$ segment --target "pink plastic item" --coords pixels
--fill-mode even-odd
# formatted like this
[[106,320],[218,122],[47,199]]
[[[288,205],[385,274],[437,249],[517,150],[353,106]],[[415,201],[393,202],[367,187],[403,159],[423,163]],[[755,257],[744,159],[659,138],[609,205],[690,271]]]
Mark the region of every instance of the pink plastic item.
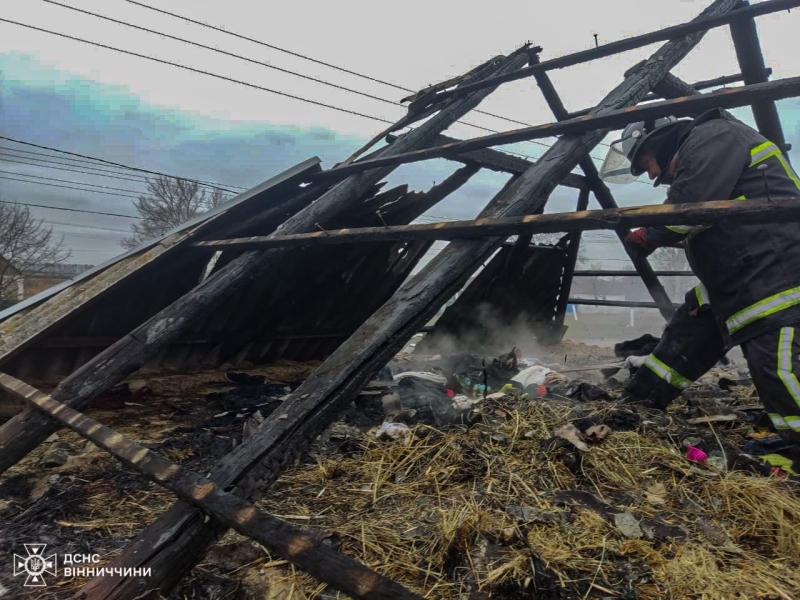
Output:
[[687,449],[686,457],[689,461],[704,464],[707,462],[708,456],[704,451],[698,448],[692,446],[688,446]]
[[452,398],[456,395],[455,394],[454,390],[447,388],[445,390],[447,394],[450,398]]

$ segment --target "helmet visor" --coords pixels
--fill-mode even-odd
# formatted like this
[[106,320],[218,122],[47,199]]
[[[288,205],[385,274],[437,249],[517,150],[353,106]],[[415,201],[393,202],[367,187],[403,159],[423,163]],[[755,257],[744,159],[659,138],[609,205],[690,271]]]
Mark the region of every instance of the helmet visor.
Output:
[[629,184],[639,178],[631,174],[631,164],[627,156],[627,152],[623,145],[623,140],[619,140],[611,144],[599,173],[601,180],[608,183],[619,184]]

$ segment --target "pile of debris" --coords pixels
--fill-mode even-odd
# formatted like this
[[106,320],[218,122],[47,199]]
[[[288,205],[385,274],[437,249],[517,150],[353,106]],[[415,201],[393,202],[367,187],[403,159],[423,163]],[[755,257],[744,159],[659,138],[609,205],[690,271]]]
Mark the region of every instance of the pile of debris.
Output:
[[[623,402],[619,383],[568,377],[514,350],[494,359],[475,355],[397,356],[315,443],[309,457],[284,474],[260,506],[285,520],[315,530],[332,546],[430,598],[584,598],[695,598],[700,590],[715,598],[790,598],[799,591],[800,509],[794,477],[782,477],[742,450],[769,445],[749,382],[732,368],[715,368],[665,414]],[[171,495],[64,430],[12,470],[0,485],[3,553],[20,553],[21,540],[38,539],[54,551],[91,550],[108,560],[173,501]],[[201,473],[244,440],[316,364],[287,364],[271,368],[162,377],[129,383],[117,393],[136,403],[104,398],[100,418],[121,432]],[[245,599],[258,597],[283,598],[336,597],[324,586],[236,533],[228,533],[172,597]],[[76,579],[48,589],[41,597],[68,598],[84,583]]]
[[[430,598],[573,598],[596,597],[637,598],[695,598],[700,591],[714,598],[789,598],[800,591],[797,558],[800,547],[800,506],[795,478],[775,476],[769,467],[739,449],[770,434],[757,426],[751,387],[729,385],[736,372],[716,369],[665,414],[621,402],[614,387],[605,391],[608,400],[557,397],[550,391],[542,398],[517,389],[471,399],[471,418],[463,425],[436,426],[422,421],[407,425],[393,418],[358,438],[358,449],[316,455],[316,464],[301,465],[282,477],[263,507],[333,533],[330,543]],[[312,598],[319,585],[307,577],[304,594]],[[568,389],[601,389],[591,383],[566,383]]]

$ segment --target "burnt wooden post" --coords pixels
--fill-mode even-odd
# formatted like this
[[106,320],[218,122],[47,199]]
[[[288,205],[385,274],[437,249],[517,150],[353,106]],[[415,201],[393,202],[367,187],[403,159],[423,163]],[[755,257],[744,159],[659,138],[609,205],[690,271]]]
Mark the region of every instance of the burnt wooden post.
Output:
[[[306,451],[309,445],[370,380],[469,278],[481,262],[502,244],[505,238],[501,236],[478,241],[458,240],[451,243],[409,281],[323,363],[284,403],[284,408],[270,416],[254,434],[221,461],[210,478],[223,489],[237,488],[237,494],[247,498],[264,492],[292,461]],[[213,520],[208,524],[188,506],[176,505],[146,528],[130,546],[114,561],[116,566],[149,565],[157,575],[147,582],[165,593],[201,559],[208,547],[226,528]],[[515,216],[534,213],[542,207],[555,187],[607,133],[601,130],[561,138],[528,170],[504,188],[483,212],[481,216]],[[654,54],[651,61],[606,96],[596,109],[598,114],[634,104],[641,100],[658,80],[688,54],[703,36],[703,31],[666,44]],[[102,579],[94,579],[83,589],[84,599],[122,600],[133,598],[145,591],[134,582],[124,581],[117,586],[107,586]],[[699,18],[726,13],[734,6],[736,0],[715,0]]]
[[[222,301],[247,285],[251,278],[267,276],[273,264],[284,256],[285,249],[271,249],[245,253],[205,280],[190,292],[112,345],[61,382],[52,397],[82,411],[87,406],[92,397],[108,389],[139,368],[151,357],[187,330],[196,319],[206,316]],[[277,229],[277,233],[295,233],[314,230],[315,224],[342,213],[355,203],[363,193],[393,170],[383,168],[349,177],[335,185],[312,204],[293,216]],[[9,468],[60,427],[58,423],[34,410],[27,409],[0,427],[0,473]],[[429,141],[481,102],[492,90],[488,89],[451,103],[438,114],[384,151],[385,156],[425,146]],[[517,69],[527,64],[528,58],[523,47],[508,57],[479,70],[475,77],[480,78]]]
[[[752,17],[736,20],[730,24],[730,30],[734,45],[736,54],[746,85],[761,83],[767,82],[766,69],[755,21]],[[768,100],[753,101],[752,110],[758,131],[781,149],[788,160],[788,150],[777,108],[774,101]],[[742,5],[749,6],[749,1],[743,0]]]
[[[567,257],[562,277],[561,285],[556,310],[554,332],[559,332],[557,336],[559,342],[563,336],[564,329],[563,327],[574,273],[579,251],[581,240],[581,231],[569,233],[568,240],[568,250]],[[589,190],[582,190],[580,191],[576,209],[579,212],[587,210],[589,201]]]
[[[624,239],[629,230],[619,228],[616,232],[634,266],[653,299],[658,306],[663,317],[668,321],[674,311],[669,295],[654,273],[649,261],[645,258],[630,252],[624,245]],[[606,209],[619,208],[610,190],[604,182],[600,179],[598,171],[592,159],[588,154],[579,163],[599,204]],[[555,117],[560,121],[568,118],[568,112],[563,104],[548,75],[543,72],[535,75],[537,82],[544,97]],[[531,61],[537,61],[539,57],[533,56]],[[569,294],[568,289],[564,300]]]

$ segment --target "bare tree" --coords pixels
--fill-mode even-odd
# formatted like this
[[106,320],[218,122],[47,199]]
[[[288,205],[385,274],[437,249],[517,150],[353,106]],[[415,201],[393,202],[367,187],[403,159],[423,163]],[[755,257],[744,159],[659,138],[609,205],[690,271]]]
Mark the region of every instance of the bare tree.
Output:
[[45,225],[43,221],[32,216],[28,207],[18,204],[4,204],[0,205],[0,301],[19,301],[18,288],[24,277],[39,274],[48,267],[61,263],[69,258],[70,252],[65,246],[63,236],[59,238],[54,237],[52,228]]
[[218,188],[207,189],[197,181],[159,176],[154,179],[147,179],[147,192],[139,197],[134,204],[141,218],[140,222],[131,226],[133,236],[124,239],[119,243],[126,249],[134,248],[149,240],[153,239],[218,205],[228,199],[228,195],[222,190]]

